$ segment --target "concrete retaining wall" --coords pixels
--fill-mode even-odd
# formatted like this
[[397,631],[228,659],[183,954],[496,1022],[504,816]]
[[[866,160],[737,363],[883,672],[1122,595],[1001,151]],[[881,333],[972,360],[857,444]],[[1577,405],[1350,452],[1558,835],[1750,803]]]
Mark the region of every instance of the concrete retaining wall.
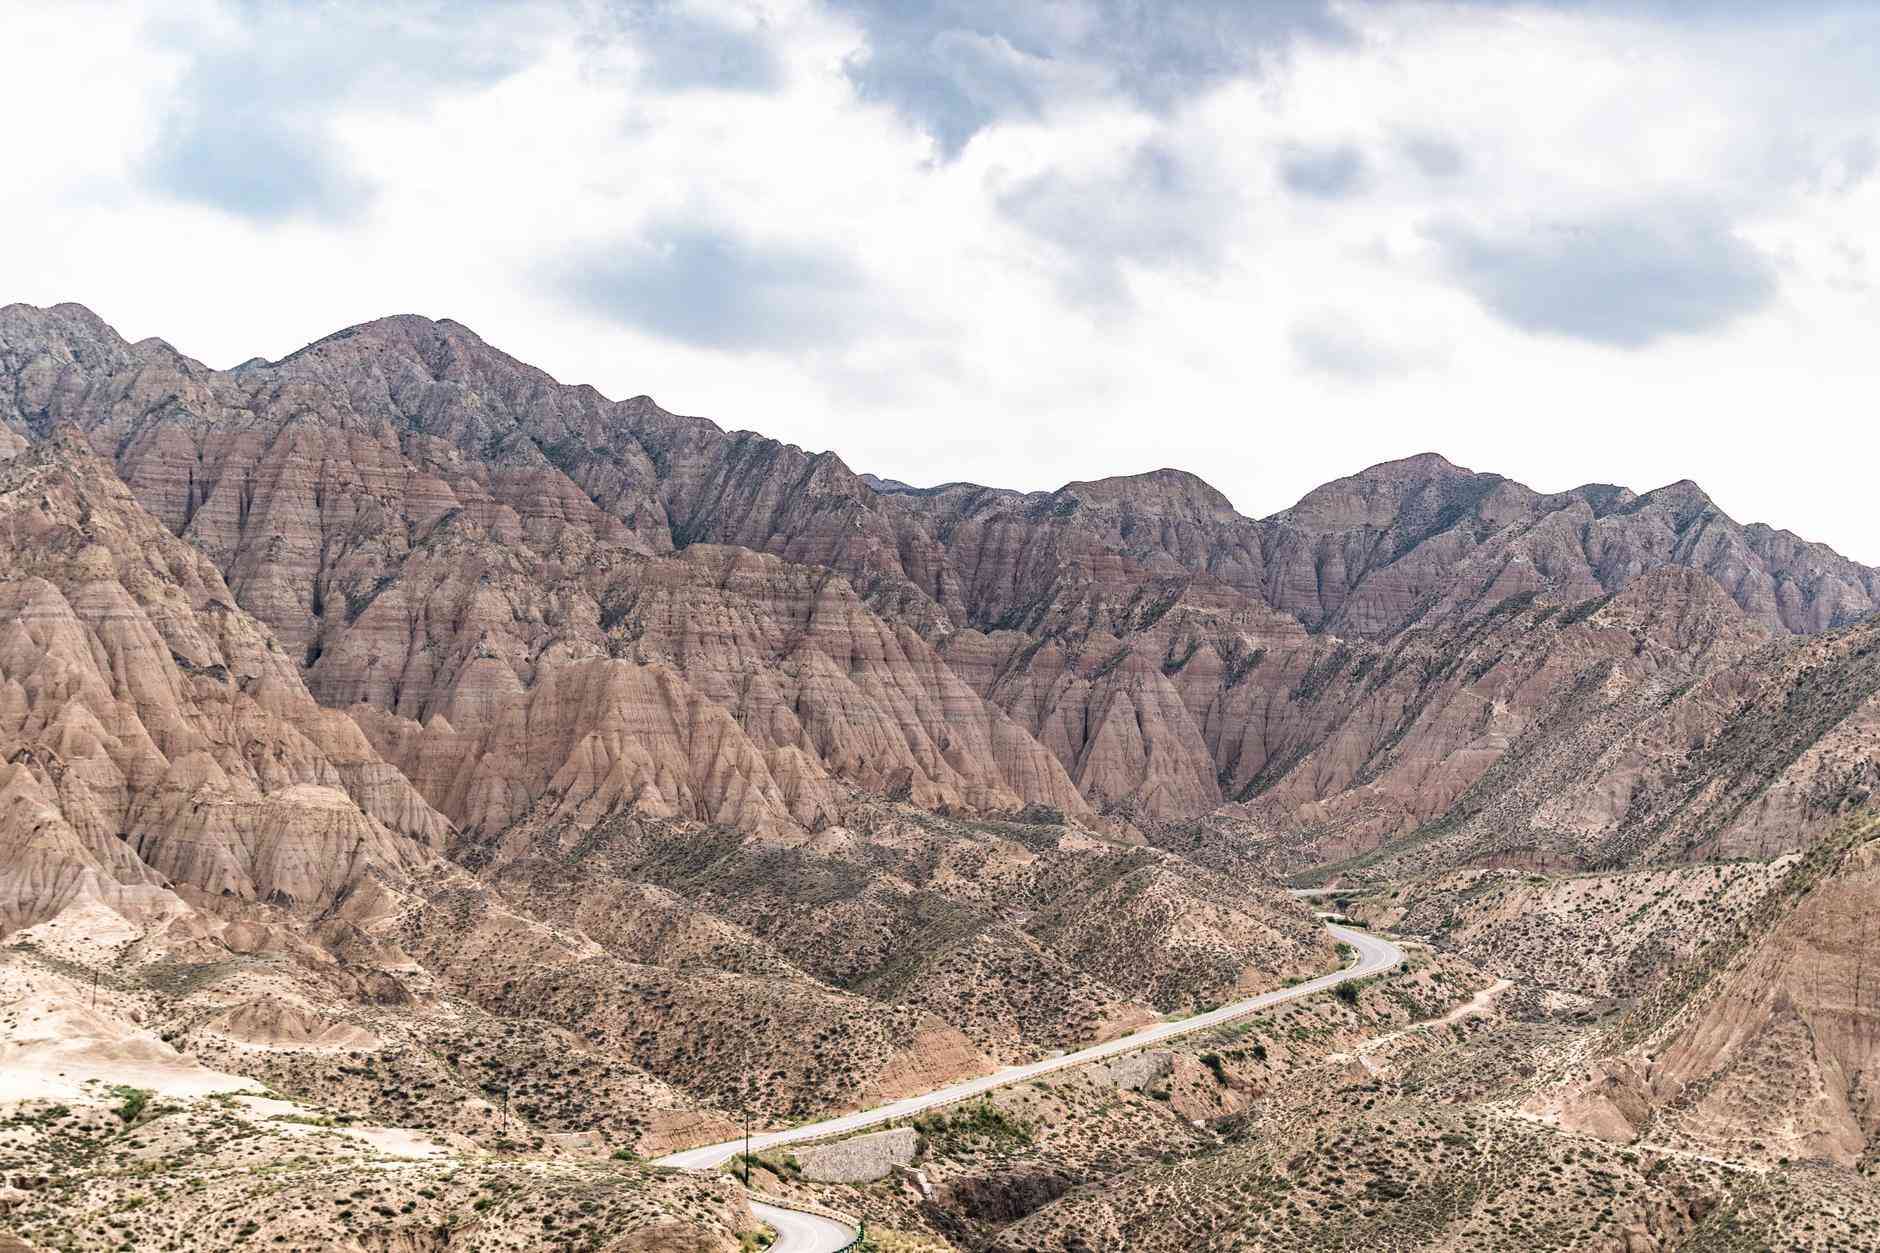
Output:
[[849,1183],[869,1182],[885,1178],[896,1168],[912,1165],[917,1145],[917,1133],[909,1126],[855,1137],[827,1144],[806,1146],[792,1150],[805,1178],[818,1182]]

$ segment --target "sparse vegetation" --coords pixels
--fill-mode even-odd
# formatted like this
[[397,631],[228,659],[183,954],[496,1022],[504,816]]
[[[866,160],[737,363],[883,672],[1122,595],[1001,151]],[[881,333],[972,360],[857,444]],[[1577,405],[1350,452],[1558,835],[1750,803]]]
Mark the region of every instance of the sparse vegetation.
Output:
[[1035,1129],[991,1101],[979,1101],[958,1108],[950,1112],[938,1112],[915,1119],[914,1126],[926,1140],[945,1142],[964,1140],[980,1140],[1018,1144],[1031,1143]]

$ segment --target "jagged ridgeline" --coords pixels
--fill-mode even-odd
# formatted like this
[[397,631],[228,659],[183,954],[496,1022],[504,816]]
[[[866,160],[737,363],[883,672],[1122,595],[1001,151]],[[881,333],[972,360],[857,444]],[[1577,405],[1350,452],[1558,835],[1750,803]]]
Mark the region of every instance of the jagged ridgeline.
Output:
[[[1664,721],[1709,744],[1726,738],[1742,684],[1775,666],[1839,664],[1809,640],[1863,618],[1880,589],[1875,572],[1784,532],[1732,522],[1689,482],[1644,494],[1599,484],[1549,496],[1424,455],[1323,486],[1280,515],[1253,521],[1193,475],[1168,470],[1026,494],[960,484],[922,490],[854,474],[840,460],[555,380],[492,349],[460,324],[399,316],[341,332],[285,358],[216,372],[154,340],[128,345],[87,310],[70,305],[0,313],[5,425],[20,448],[68,424],[116,471],[140,507],[210,560],[238,606],[266,626],[321,707],[344,710],[432,807],[460,829],[493,834],[533,813],[590,820],[617,807],[766,834],[827,828],[856,791],[952,811],[1012,815],[1030,808],[1142,830],[1217,816],[1293,838],[1274,857],[1288,871],[1353,856],[1447,820],[1443,846],[1565,865],[1806,843],[1837,807],[1831,796],[1664,815],[1660,793],[1699,770],[1730,772],[1742,754],[1663,752]],[[1594,777],[1575,807],[1540,806],[1548,770]],[[1831,708],[1850,717],[1871,688],[1852,675]],[[1795,757],[1836,730],[1836,722],[1792,733]],[[1654,759],[1641,763],[1628,737],[1646,735]]]

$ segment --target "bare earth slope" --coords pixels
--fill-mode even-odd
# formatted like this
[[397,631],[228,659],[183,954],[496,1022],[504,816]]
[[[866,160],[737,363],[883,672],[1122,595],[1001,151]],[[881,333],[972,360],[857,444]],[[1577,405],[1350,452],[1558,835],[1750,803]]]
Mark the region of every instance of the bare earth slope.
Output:
[[1866,1170],[1872,1167],[1880,1134],[1872,1085],[1876,1062],[1874,997],[1868,968],[1876,959],[1876,819],[1869,813],[1853,819],[1802,858],[1793,859],[1772,891],[1739,923],[1678,965],[1614,1028],[1598,1061],[1557,1088],[1536,1095],[1529,1107],[1543,1117],[1617,1139],[1650,1141],[1751,1159],[1818,1160]]
[[99,903],[144,922],[187,913],[186,903],[207,898],[264,905],[305,920],[337,910],[368,915],[376,906],[369,884],[413,868],[443,846],[449,824],[377,755],[352,721],[315,703],[270,633],[238,610],[214,565],[158,525],[76,436],[55,435],[0,469],[0,539],[8,574],[0,586],[0,651],[7,763],[0,787],[8,815],[0,831],[9,846],[2,917],[10,929],[44,920],[77,903]]
[[[1389,880],[1461,864],[1528,866],[1537,869],[1600,869],[1724,858],[1773,858],[1807,847],[1872,798],[1880,775],[1880,655],[1875,618],[1818,636],[1769,639],[1729,621],[1732,612],[1706,580],[1677,588],[1663,571],[1608,602],[1589,602],[1575,629],[1605,645],[1557,677],[1552,700],[1528,717],[1504,716],[1510,733],[1479,776],[1400,841],[1385,846],[1337,823],[1297,831],[1276,845],[1281,869]],[[1488,686],[1519,654],[1510,648],[1473,690],[1481,696],[1500,695]]]

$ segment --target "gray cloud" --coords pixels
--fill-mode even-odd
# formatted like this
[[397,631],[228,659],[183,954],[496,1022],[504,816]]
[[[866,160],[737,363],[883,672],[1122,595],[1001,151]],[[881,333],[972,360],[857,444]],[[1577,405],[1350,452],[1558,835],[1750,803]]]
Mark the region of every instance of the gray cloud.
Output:
[[1434,354],[1421,354],[1424,359],[1398,348],[1377,341],[1349,319],[1327,310],[1294,323],[1289,332],[1289,341],[1294,359],[1304,369],[1347,382],[1362,383],[1403,376],[1436,359]]
[[1856,190],[1880,168],[1880,146],[1871,133],[1860,133],[1842,138],[1820,134],[1820,128],[1809,134],[1806,127],[1796,127],[1805,133],[1784,135],[1768,165],[1771,177],[1783,179],[1821,194],[1844,195]]
[[1347,381],[1367,381],[1401,372],[1393,359],[1378,356],[1361,336],[1346,328],[1315,321],[1295,324],[1289,332],[1289,342],[1295,359],[1303,368]]
[[1053,4],[1016,4],[1001,0],[829,0],[834,7],[857,18],[868,45],[846,68],[861,95],[890,104],[935,138],[945,156],[956,156],[976,132],[1002,119],[1038,117],[1054,95],[1096,87],[1121,92],[1150,108],[1166,109],[1256,67],[1258,57],[1299,37],[1344,40],[1350,32],[1329,12],[1324,0],[1197,0],[1177,6],[1145,0],[1066,0]]
[[644,74],[650,85],[672,90],[706,87],[724,90],[767,92],[781,86],[782,69],[778,54],[761,26],[755,29],[738,28],[691,9],[677,0],[635,0],[610,6],[606,12],[615,34],[635,44],[647,59]]
[[1459,147],[1445,140],[1430,135],[1411,135],[1400,139],[1399,148],[1424,175],[1434,178],[1449,178],[1461,173],[1467,166],[1466,157]]
[[1502,319],[1526,331],[1560,335],[1618,347],[1640,348],[1668,335],[1716,330],[1767,305],[1776,295],[1778,279],[1770,261],[1710,213],[1684,206],[1657,204],[1622,213],[1516,233],[1488,234],[1457,223],[1441,224],[1430,231],[1456,281]]
[[161,120],[143,171],[153,186],[166,194],[265,222],[298,216],[346,218],[371,197],[371,188],[338,155],[331,130],[331,116],[342,104],[411,105],[440,89],[494,83],[526,64],[526,38],[503,19],[516,14],[515,6],[493,3],[454,13],[449,21],[433,9],[414,2],[367,6],[243,5],[236,34],[212,39],[197,31],[173,28],[165,32],[172,47],[188,54],[188,63],[171,107]]
[[185,72],[145,163],[144,176],[163,193],[260,221],[305,217],[339,219],[353,215],[370,200],[375,189],[346,163],[333,130],[334,115],[349,107],[416,109],[440,92],[488,86],[532,64],[552,36],[576,29],[590,45],[632,44],[643,59],[642,82],[656,89],[771,90],[782,79],[778,59],[763,31],[736,29],[673,0],[626,0],[583,10],[531,0],[475,0],[449,5],[420,0],[377,0],[369,4],[241,3],[233,35],[170,27],[167,44],[187,57]]
[[1000,118],[1035,118],[1041,110],[1052,68],[1019,50],[1000,35],[968,30],[938,30],[919,42],[885,43],[874,48],[864,63],[851,62],[846,69],[865,97],[885,99],[930,133],[948,156],[957,155],[976,132]]
[[333,219],[345,218],[370,199],[372,188],[333,157],[322,128],[287,115],[264,117],[255,114],[218,116],[208,110],[182,118],[174,117],[165,125],[145,171],[154,187],[177,198],[213,206],[236,215],[265,222],[305,215]]
[[1024,179],[1001,193],[997,204],[1002,213],[1031,234],[1054,246],[1066,261],[1065,287],[1079,301],[1119,302],[1128,297],[1123,265],[1208,267],[1219,260],[1236,201],[1231,190],[1213,185],[1205,173],[1166,145],[1152,142],[1140,146],[1119,170],[1092,175],[1070,175],[1052,170]]
[[1785,0],[1779,5],[1766,0],[1454,0],[1463,6],[1491,9],[1553,9],[1568,13],[1587,13],[1693,24],[1754,23],[1792,19],[1813,20],[1828,12],[1860,13],[1866,0]]
[[1342,199],[1360,190],[1365,180],[1366,168],[1363,156],[1356,147],[1348,144],[1324,148],[1303,148],[1294,150],[1282,160],[1280,169],[1282,181],[1295,193],[1317,199]]
[[734,350],[781,350],[839,346],[875,328],[896,322],[896,316],[870,292],[865,276],[839,252],[788,244],[758,244],[738,235],[687,222],[665,221],[652,224],[640,237],[569,255],[552,273],[559,292],[589,310],[622,325],[699,347]]

